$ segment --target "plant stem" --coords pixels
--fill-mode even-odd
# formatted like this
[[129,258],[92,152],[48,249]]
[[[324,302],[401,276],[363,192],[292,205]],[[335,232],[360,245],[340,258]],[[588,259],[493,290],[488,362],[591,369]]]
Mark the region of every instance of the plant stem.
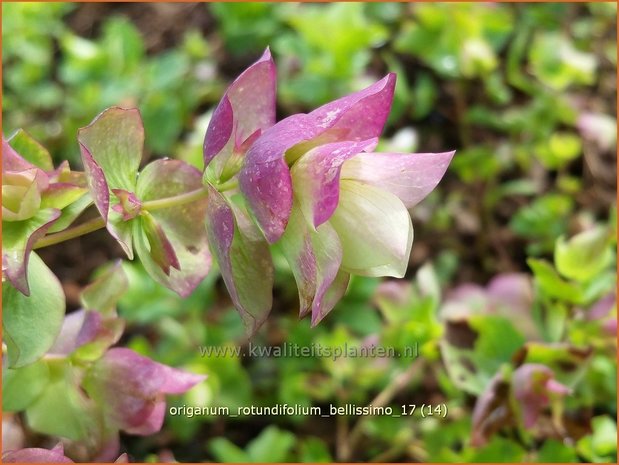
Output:
[[47,235],[36,242],[33,248],[37,249],[56,244],[81,236],[105,227],[105,221],[100,216],[74,227],[52,234]]
[[142,202],[142,208],[150,211],[178,206],[202,199],[208,195],[208,191],[204,188],[201,188],[174,196],[170,197]]
[[[78,225],[56,233],[47,235],[35,243],[34,249],[37,249],[56,244],[87,234],[105,227],[105,222],[103,218],[98,217]],[[190,203],[206,197],[208,192],[205,188],[200,188],[195,190],[174,196],[143,202],[142,207],[144,210],[149,211],[175,207]]]

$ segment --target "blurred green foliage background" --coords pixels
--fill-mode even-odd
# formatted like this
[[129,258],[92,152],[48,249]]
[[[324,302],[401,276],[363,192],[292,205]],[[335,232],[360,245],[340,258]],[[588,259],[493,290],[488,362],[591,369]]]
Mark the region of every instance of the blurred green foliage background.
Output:
[[[616,344],[586,312],[616,286],[616,4],[378,3],[297,4],[293,3],[126,4],[6,3],[2,4],[3,134],[23,127],[48,148],[57,161],[67,159],[78,166],[77,130],[108,106],[139,107],[145,120],[147,152],[154,157],[179,157],[202,168],[202,142],[208,119],[227,84],[269,45],[278,67],[279,118],[310,109],[365,86],[390,71],[398,73],[395,101],[382,144],[382,150],[433,152],[458,150],[447,175],[435,192],[412,212],[416,229],[406,298],[394,301],[377,298],[377,279],[356,278],[346,297],[319,327],[310,329],[308,320],[298,321],[295,283],[283,257],[276,255],[277,274],[274,311],[254,344],[360,345],[372,342],[400,348],[418,344],[420,359],[201,358],[197,346],[233,346],[243,342],[243,328],[215,272],[185,301],[153,283],[137,264],[125,264],[133,285],[120,304],[120,314],[129,322],[125,344],[166,363],[209,374],[208,381],[176,403],[212,406],[366,404],[415,363],[406,383],[390,400],[391,404],[447,404],[447,418],[385,417],[326,419],[294,416],[277,418],[169,417],[162,433],[150,438],[123,437],[123,445],[136,460],[159,461],[173,454],[180,462],[205,460],[251,462],[356,460],[469,462],[540,461],[616,461]],[[548,426],[527,431],[505,427],[482,448],[470,445],[473,406],[494,374],[513,368],[515,356],[525,347],[527,360],[554,367],[556,376],[575,390],[563,405],[564,432]],[[536,337],[525,334],[513,320],[498,318],[486,307],[464,315],[479,336],[465,363],[453,354],[443,309],[451,288],[468,282],[484,286],[494,275],[509,272],[528,273],[535,293],[526,318],[539,330]],[[112,244],[95,235],[64,251],[45,251],[43,257],[63,281],[66,293],[86,283],[92,270],[118,254]],[[364,440],[347,453],[340,439],[355,430]],[[587,353],[576,374],[564,368],[574,352]],[[104,248],[85,265],[66,257],[89,253]],[[463,381],[452,374],[472,364],[474,377]]]

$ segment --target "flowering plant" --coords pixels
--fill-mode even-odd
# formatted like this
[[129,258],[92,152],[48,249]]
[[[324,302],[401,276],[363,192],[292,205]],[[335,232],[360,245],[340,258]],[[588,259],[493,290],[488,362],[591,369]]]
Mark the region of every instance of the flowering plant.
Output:
[[[54,170],[49,153],[23,130],[3,142],[3,324],[9,371],[4,376],[5,410],[26,412],[29,425],[37,431],[87,443],[86,456],[109,460],[117,455],[118,431],[142,435],[158,432],[164,419],[165,395],[183,393],[205,378],[156,363],[128,349],[115,347],[125,327],[114,308],[128,283],[119,264],[110,267],[81,294],[82,309],[66,315],[64,291],[53,273],[33,251],[105,227],[130,259],[138,257],[151,278],[186,298],[207,275],[215,257],[231,298],[251,335],[262,325],[272,306],[273,274],[270,245],[280,245],[298,284],[301,316],[310,314],[313,326],[326,316],[345,293],[351,275],[404,277],[414,235],[408,211],[437,186],[455,152],[414,154],[373,152],[390,110],[396,79],[392,73],[369,87],[311,111],[275,122],[276,68],[268,50],[230,85],[214,112],[204,139],[204,173],[179,160],[157,159],[141,168],[145,133],[139,110],[115,107],[105,110],[77,134],[84,172],[72,171],[66,161]],[[100,216],[73,226],[78,217],[93,203]],[[54,422],[54,413],[65,415],[70,421]],[[54,449],[48,455],[64,455]],[[27,395],[20,391],[29,383]]]

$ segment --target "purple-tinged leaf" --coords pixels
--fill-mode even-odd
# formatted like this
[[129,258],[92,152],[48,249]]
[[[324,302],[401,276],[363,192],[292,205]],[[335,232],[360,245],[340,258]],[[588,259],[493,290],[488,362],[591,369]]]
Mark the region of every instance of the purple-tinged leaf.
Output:
[[231,139],[234,127],[234,113],[231,102],[227,95],[224,95],[218,106],[214,111],[206,131],[203,150],[204,150],[204,161],[205,167],[224,149],[229,142],[231,142],[226,151],[226,158],[228,158],[233,148],[234,141]]
[[64,455],[64,450],[61,442],[51,450],[40,448],[29,448],[7,451],[2,454],[2,463],[74,463],[73,461]]
[[19,129],[12,135],[8,141],[11,147],[25,159],[29,162],[46,172],[52,171],[53,169],[52,157],[47,150],[27,132],[22,129]]
[[[170,266],[168,275],[151,255],[152,249],[143,233],[144,216],[134,223],[134,231],[136,251],[147,271],[156,281],[173,290],[183,297],[188,296],[210,271],[211,259],[204,222],[208,202],[205,197],[183,205],[149,211],[160,228],[168,244],[165,249],[169,246],[173,251],[177,261],[172,260],[172,255],[168,256]],[[144,202],[180,195],[203,188],[201,172],[180,160],[155,160],[145,167],[139,177],[136,194]]]
[[206,226],[210,247],[217,260],[222,276],[235,306],[239,312],[249,334],[255,333],[267,317],[272,305],[273,268],[269,247],[249,218],[238,208],[233,208],[225,197],[209,184],[208,189],[208,207],[206,219]]
[[99,114],[90,125],[80,129],[78,133],[78,141],[88,152],[94,161],[101,169],[110,189],[124,189],[130,191],[134,190],[138,170],[142,157],[144,141],[144,128],[140,114],[137,109],[125,109],[117,107],[112,107]]
[[310,149],[331,142],[353,140],[359,141],[379,137],[389,112],[395,84],[395,74],[390,74],[383,79],[363,90],[327,104],[308,114],[299,114],[286,118],[265,131],[252,145],[246,155],[244,164],[239,176],[240,187],[248,203],[268,241],[272,243],[277,241],[284,232],[292,206],[292,191],[291,178],[287,162],[292,163]]
[[354,140],[359,141],[379,137],[382,132],[390,112],[395,88],[396,78],[395,73],[390,73],[369,87],[326,104],[308,114],[319,127],[337,132],[341,140]]
[[[129,224],[123,221],[121,215],[110,209],[110,190],[103,171],[96,162],[88,150],[84,145],[80,145],[81,153],[86,175],[88,187],[95,204],[101,215],[106,222],[106,227],[111,235],[118,241],[129,259],[133,259],[133,241]],[[110,218],[111,215],[117,215],[114,219]]]
[[436,153],[399,154],[393,153],[361,153],[347,161],[342,168],[341,177],[366,183],[396,195],[408,209],[412,208],[430,193],[437,185],[442,178],[455,152]]
[[604,318],[610,314],[616,306],[617,302],[616,293],[613,291],[603,297],[594,304],[589,308],[586,314],[589,320],[598,320]]
[[288,224],[280,243],[285,257],[290,265],[298,287],[300,306],[300,316],[303,317],[311,311],[312,315],[312,326],[316,325],[329,313],[344,294],[349,283],[349,273],[339,271],[342,260],[342,248],[337,234],[330,224],[326,223],[318,227],[316,231],[311,228],[298,207],[294,206]]
[[2,252],[3,262],[3,272],[13,286],[26,296],[30,295],[29,285],[27,277],[27,270],[29,257],[35,243],[43,236],[50,227],[60,216],[60,211],[56,209],[46,209],[44,210],[39,210],[36,215],[29,219],[24,221],[12,222],[7,222],[3,224],[3,248]]
[[53,346],[49,349],[48,353],[53,354],[68,355],[81,346],[92,341],[97,336],[102,324],[102,316],[97,312],[82,309],[65,316],[61,330]]
[[336,209],[339,201],[340,179],[340,170],[345,161],[364,151],[375,147],[377,139],[371,139],[363,142],[339,142],[322,145],[308,151],[294,164],[290,171],[294,188],[294,194],[307,221],[316,228],[328,220]]
[[41,176],[37,176],[37,180],[39,183],[39,190],[43,190],[47,185],[48,181],[47,176],[44,171],[39,168],[25,159],[14,150],[6,139],[2,136],[2,171],[3,175],[8,172],[15,171],[23,171],[33,169],[37,170]]
[[128,349],[122,348],[115,348],[108,351],[101,359],[94,363],[88,372],[84,381],[84,386],[89,395],[102,407],[108,423],[112,424],[123,430],[135,434],[146,435],[156,433],[161,427],[165,410],[165,393],[179,394],[185,392],[203,380],[205,376],[189,374],[181,370],[171,368],[153,361]]
[[138,110],[114,107],[104,111],[89,125],[79,130],[78,139],[87,180],[88,186],[97,208],[107,224],[107,228],[110,233],[120,244],[129,258],[133,258],[131,227],[123,222],[121,215],[110,211],[110,189],[123,189],[130,192],[134,192],[139,165],[142,157],[144,138],[144,131],[142,121]]
[[512,379],[513,395],[521,409],[525,428],[531,428],[536,422],[543,409],[550,405],[552,398],[562,397],[571,393],[570,389],[554,380],[554,374],[552,370],[543,364],[524,364],[514,371]]
[[[242,157],[243,153],[247,148],[247,142],[257,137],[261,132],[275,124],[276,76],[276,69],[268,47],[261,58],[249,67],[230,85],[214,113],[207,129],[204,144],[204,162],[206,168],[215,158],[219,158],[215,172],[217,178],[221,175],[231,157]],[[236,160],[231,163],[237,164]]]

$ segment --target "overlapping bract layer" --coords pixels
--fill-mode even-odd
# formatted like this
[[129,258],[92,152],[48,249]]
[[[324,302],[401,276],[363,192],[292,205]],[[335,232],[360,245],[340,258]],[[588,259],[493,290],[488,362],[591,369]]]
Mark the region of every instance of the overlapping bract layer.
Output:
[[[454,152],[417,154],[373,153],[390,111],[395,85],[395,74],[390,74],[367,88],[329,103],[307,114],[295,114],[273,125],[274,103],[271,91],[274,87],[274,66],[267,51],[264,56],[247,70],[233,83],[215,111],[206,135],[204,159],[208,165],[220,157],[229,160],[232,152],[241,162],[233,162],[224,180],[238,171],[239,187],[247,208],[242,215],[253,217],[268,243],[279,243],[298,283],[301,315],[312,314],[312,323],[316,324],[327,314],[344,294],[351,274],[370,276],[403,276],[407,267],[413,236],[411,220],[407,210],[415,205],[433,190],[444,174]],[[218,257],[227,263],[221,269],[236,306],[252,325],[264,318],[264,306],[260,307],[257,318],[253,309],[238,298],[238,288],[244,287],[242,281],[249,278],[229,264],[242,261],[249,249],[240,245],[232,250],[232,236],[241,242],[242,233],[235,225],[228,196],[224,193],[217,199],[217,214],[227,211],[226,228],[219,228],[208,218],[209,239]],[[240,89],[245,89],[258,74],[264,79],[255,90],[266,89],[270,91],[248,96],[247,106],[253,109],[262,108],[262,118],[253,110],[249,115],[255,119],[252,125],[243,119],[242,127],[251,127],[254,131],[247,130],[241,135],[233,135],[238,111],[244,105],[230,102],[230,96],[238,97]],[[271,276],[270,259],[258,259],[264,276]],[[253,283],[264,291],[271,284],[269,279]],[[207,165],[205,178],[214,183],[211,168]],[[267,250],[264,243],[259,250]],[[255,104],[258,98],[263,106]]]
[[181,161],[166,159],[154,161],[138,172],[142,157],[144,137],[143,125],[139,112],[134,109],[110,108],[102,113],[88,126],[80,130],[78,138],[90,192],[110,234],[116,239],[131,259],[135,250],[148,273],[157,281],[183,296],[188,296],[207,274],[210,268],[211,259],[202,222],[206,209],[206,199],[198,199],[181,207],[145,208],[143,203],[181,195],[202,188],[200,171]]

